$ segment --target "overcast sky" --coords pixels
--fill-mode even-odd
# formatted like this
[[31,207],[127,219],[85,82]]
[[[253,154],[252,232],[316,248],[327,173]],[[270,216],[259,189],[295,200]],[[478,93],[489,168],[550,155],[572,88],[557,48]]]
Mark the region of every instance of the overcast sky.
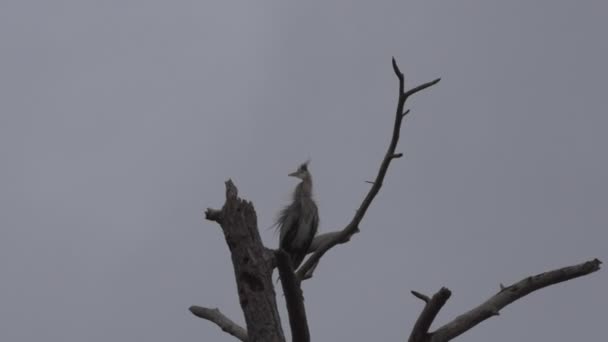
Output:
[[[430,294],[447,285],[454,293],[434,325],[444,323],[488,298],[500,287],[532,274],[597,258],[608,261],[608,116],[606,112],[608,44],[608,1],[480,1],[157,1],[48,1],[0,0],[0,9],[0,340],[9,342],[54,341],[235,341],[215,326],[188,313],[189,305],[217,307],[236,321],[243,323],[228,250],[218,226],[202,218],[205,207],[222,207],[225,180],[232,177],[243,197],[254,202],[264,243],[276,248],[278,238],[268,228],[297,183],[286,175],[309,157],[321,218],[321,233],[344,227],[368,190],[390,137],[398,87],[389,60],[395,55],[410,87],[442,76],[440,84],[412,98],[398,151],[405,155],[393,163],[380,193],[352,241],[329,252],[304,288],[313,341],[405,341],[423,303],[409,294],[410,289]],[[608,272],[603,271],[534,293],[457,339],[461,341],[599,341],[606,338]],[[284,330],[288,331],[287,316],[282,308]]]

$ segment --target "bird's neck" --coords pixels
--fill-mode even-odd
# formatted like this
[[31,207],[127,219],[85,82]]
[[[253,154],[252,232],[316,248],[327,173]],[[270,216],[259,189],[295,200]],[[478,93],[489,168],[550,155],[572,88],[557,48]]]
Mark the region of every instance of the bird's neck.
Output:
[[294,197],[294,199],[302,198],[304,197],[308,197],[308,198],[312,197],[312,179],[309,177],[305,177],[297,186],[295,190]]

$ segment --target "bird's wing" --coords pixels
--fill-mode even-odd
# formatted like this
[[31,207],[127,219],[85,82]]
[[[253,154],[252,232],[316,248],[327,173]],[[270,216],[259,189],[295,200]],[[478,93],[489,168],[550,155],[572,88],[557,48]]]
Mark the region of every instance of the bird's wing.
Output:
[[287,242],[293,241],[297,232],[298,224],[299,224],[298,219],[300,216],[300,210],[299,206],[293,204],[284,208],[280,213],[279,217],[277,221],[277,228],[279,229],[280,237],[280,247],[284,247]]
[[317,205],[313,202],[313,207],[312,205],[313,211],[313,219],[312,221],[313,233],[312,235],[314,239],[314,237],[317,233],[320,222]]
[[307,232],[306,240],[304,243],[304,251],[307,252],[309,248],[312,241],[317,233],[319,224],[319,219],[318,210],[316,205],[312,200],[308,207],[309,212],[307,216],[310,219],[306,222]]

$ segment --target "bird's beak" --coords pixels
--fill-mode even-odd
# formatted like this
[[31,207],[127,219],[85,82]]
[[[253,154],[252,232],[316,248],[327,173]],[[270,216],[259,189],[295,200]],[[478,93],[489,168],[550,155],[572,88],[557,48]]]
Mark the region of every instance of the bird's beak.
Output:
[[297,172],[293,172],[287,175],[290,177],[298,177],[298,173]]

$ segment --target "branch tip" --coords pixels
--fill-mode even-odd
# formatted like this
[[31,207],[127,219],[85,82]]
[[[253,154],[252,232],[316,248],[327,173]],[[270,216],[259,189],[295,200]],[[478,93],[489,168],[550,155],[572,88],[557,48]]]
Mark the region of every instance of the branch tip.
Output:
[[391,158],[395,159],[400,158],[403,156],[403,153],[394,153],[396,154],[392,154],[391,157]]
[[[425,337],[428,337],[429,329],[434,320],[441,309],[445,304],[451,295],[451,291],[443,286],[442,288],[429,299],[427,296],[423,296],[421,299],[426,297],[427,301],[423,309],[415,323],[410,336],[409,341],[426,341]],[[412,292],[415,296],[414,291],[413,290]]]
[[426,303],[428,303],[430,300],[431,299],[427,296],[414,290],[410,291],[412,295],[413,295],[417,298],[420,299]]
[[225,182],[226,192],[226,199],[233,199],[237,197],[238,195],[238,190],[234,183],[233,183],[231,179],[229,179]]
[[406,99],[410,96],[416,93],[432,86],[438,83],[441,79],[442,78],[438,78],[434,80],[429,82],[427,82],[422,84],[407,91],[408,92],[403,93],[403,95]]
[[205,217],[207,220],[216,222],[221,224],[222,218],[222,211],[220,210],[210,208],[207,208],[206,212],[205,210]]
[[401,82],[403,79],[403,73],[401,73],[401,72],[394,57],[392,57],[392,66],[394,71],[396,75],[399,79]]

